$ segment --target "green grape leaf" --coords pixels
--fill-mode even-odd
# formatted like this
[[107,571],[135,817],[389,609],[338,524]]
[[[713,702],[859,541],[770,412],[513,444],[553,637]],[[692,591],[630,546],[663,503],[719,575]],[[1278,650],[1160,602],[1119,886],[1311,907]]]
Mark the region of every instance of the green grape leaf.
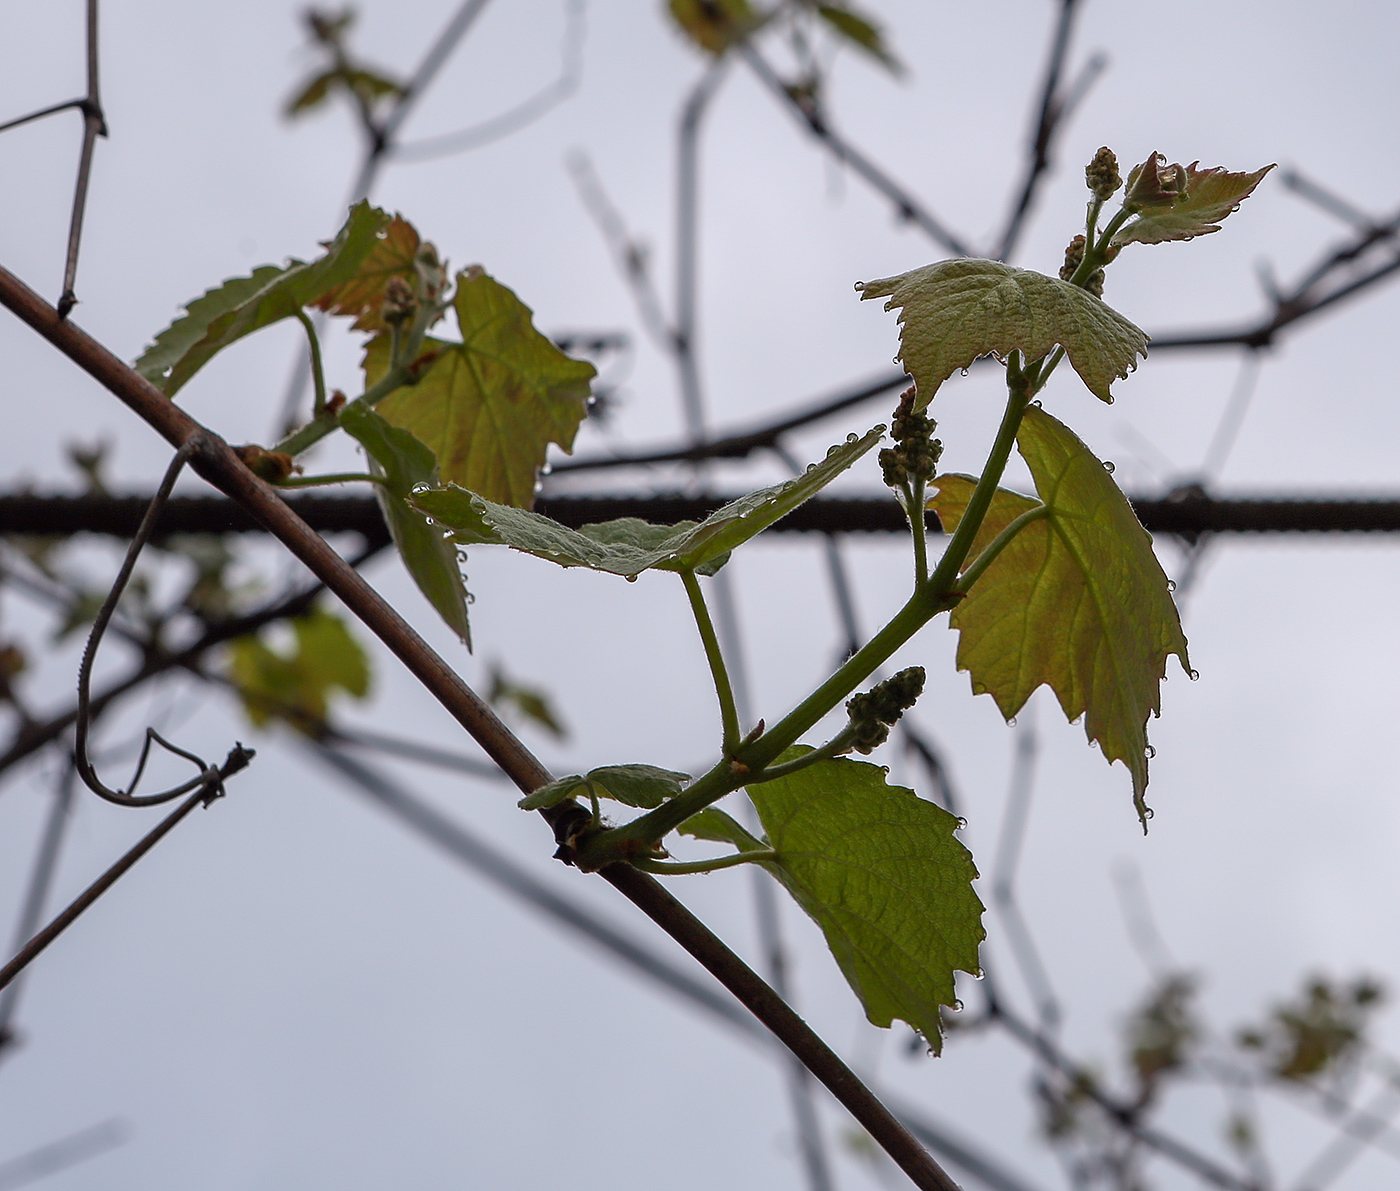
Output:
[[[954,837],[960,820],[907,788],[887,785],[885,768],[844,758],[820,761],[787,776],[747,787],[777,858],[766,865],[822,929],[834,957],[874,1025],[888,1027],[897,1017],[921,1032],[935,1052],[941,1048],[940,1006],[957,1004],[953,972],[979,973],[978,948],[985,935],[981,922],[983,907],[971,885],[977,874],[970,852]],[[784,754],[787,760],[811,750],[801,747]]]
[[731,45],[755,27],[757,18],[749,0],[669,0],[669,12],[678,27],[695,45],[709,53],[717,56],[724,53]]
[[[412,432],[434,452],[442,479],[509,506],[528,509],[533,505],[538,474],[551,441],[570,453],[576,432],[585,415],[594,366],[567,356],[533,326],[530,309],[509,289],[476,266],[459,273],[454,303],[463,342],[427,341],[424,353],[434,357],[417,383],[392,392],[375,407],[390,422]],[[390,350],[387,335],[370,341],[364,361],[367,388],[377,382],[387,370]]]
[[1155,153],[1129,173],[1126,202],[1137,201],[1144,209],[1113,236],[1113,244],[1120,247],[1133,242],[1149,244],[1186,240],[1220,230],[1220,222],[1236,210],[1274,166],[1270,165],[1252,173],[1230,173],[1220,166],[1201,171],[1198,161],[1184,167],[1177,165],[1168,166],[1164,156]]
[[886,310],[900,307],[901,349],[898,358],[915,381],[919,409],[925,408],[944,379],[984,355],[1004,357],[1017,348],[1033,361],[1060,344],[1086,385],[1100,400],[1111,402],[1110,384],[1136,367],[1136,356],[1146,355],[1148,339],[1134,324],[1086,291],[1063,280],[989,260],[959,258],[940,262],[894,277],[857,284],[863,299],[887,297]]
[[881,30],[872,20],[844,6],[829,4],[818,4],[816,13],[839,35],[855,45],[874,58],[896,75],[903,73],[903,65],[887,50]]
[[410,222],[396,213],[378,241],[360,263],[354,275],[342,284],[327,290],[311,304],[332,315],[355,316],[352,330],[378,333],[389,329],[380,314],[384,299],[386,283],[393,277],[398,277],[411,284],[416,280],[414,261],[420,242],[419,234]]
[[590,787],[596,796],[605,797],[635,808],[653,809],[682,791],[682,783],[690,781],[691,775],[645,764],[629,764],[597,768],[584,775],[570,775],[550,783],[532,793],[517,804],[523,810],[537,810],[554,806],[571,797],[586,795]]
[[331,694],[337,689],[362,700],[369,693],[370,675],[367,657],[340,617],[324,611],[315,610],[290,622],[295,637],[292,651],[284,653],[271,647],[256,634],[236,638],[229,643],[229,676],[251,723],[260,727],[279,718],[301,731],[312,735],[323,727]]
[[[1132,773],[1134,802],[1145,827],[1148,774],[1147,717],[1160,712],[1160,685],[1171,653],[1190,674],[1187,645],[1165,576],[1152,550],[1151,539],[1101,462],[1065,425],[1033,406],[1024,415],[1017,443],[1049,515],[1026,524],[990,565],[951,614],[950,627],[960,631],[957,665],[970,673],[974,693],[990,693],[1006,718],[1014,717],[1037,686],[1050,685],[1070,721],[1083,716],[1086,736],[1099,745],[1109,763],[1121,759]],[[929,502],[949,533],[956,529],[976,482],[969,477],[949,475],[931,481],[938,490]],[[971,550],[972,558],[1015,518],[1039,502],[999,489]]]
[[385,484],[373,486],[381,511],[405,566],[423,595],[470,650],[471,640],[467,608],[468,596],[459,566],[456,547],[408,499],[415,485],[437,482],[436,463],[431,450],[408,432],[392,425],[373,410],[353,402],[342,413],[339,425],[365,448],[375,474],[384,475]]
[[231,279],[188,304],[187,313],[161,332],[134,365],[135,370],[171,398],[217,352],[244,337],[282,319],[294,316],[325,293],[352,278],[363,260],[379,241],[378,235],[390,218],[385,212],[362,201],[351,208],[348,220],[322,256],[309,263],[293,259],[285,266],[261,266],[251,276]]
[[652,568],[677,571],[690,569],[702,574],[715,572],[732,550],[764,530],[820,491],[880,441],[885,427],[878,426],[859,439],[852,435],[845,444],[831,448],[823,462],[810,466],[802,476],[749,494],[725,505],[700,523],[682,522],[672,526],[656,526],[630,517],[572,530],[539,514],[498,504],[456,486],[420,492],[413,497],[414,504],[446,528],[463,544],[502,544],[565,566],[582,566],[630,578]]
[[547,695],[539,689],[521,684],[507,676],[502,667],[493,665],[490,672],[491,683],[487,699],[494,707],[509,706],[547,731],[557,739],[567,739],[568,732],[559,716],[555,712]]
[[682,823],[677,829],[682,834],[705,841],[733,844],[740,852],[764,850],[768,845],[754,836],[727,813],[711,805]]

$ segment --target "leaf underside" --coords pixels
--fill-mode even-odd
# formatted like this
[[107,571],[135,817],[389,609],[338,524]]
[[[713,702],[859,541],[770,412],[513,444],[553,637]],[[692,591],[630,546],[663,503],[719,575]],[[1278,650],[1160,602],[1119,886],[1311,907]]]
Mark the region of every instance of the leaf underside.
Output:
[[[941,1046],[941,1006],[956,1006],[954,970],[979,973],[978,948],[985,935],[981,923],[982,905],[971,885],[977,874],[970,853],[954,836],[959,819],[908,789],[887,784],[882,766],[840,758],[818,762],[786,777],[754,785],[748,789],[778,860],[766,865],[822,929],[833,954],[872,1023],[887,1028],[896,1017],[918,1029],[936,1052]],[[788,760],[810,750],[803,746],[784,755]]]
[[534,791],[517,804],[522,810],[538,810],[554,806],[571,797],[586,796],[590,786],[594,794],[640,809],[653,809],[681,792],[683,783],[690,780],[691,775],[646,764],[629,764],[596,768],[585,775],[574,774],[556,780]]
[[501,505],[456,486],[418,493],[412,498],[415,505],[454,534],[460,544],[502,544],[567,567],[579,566],[631,578],[649,569],[690,570],[709,575],[720,568],[732,550],[764,530],[817,493],[879,442],[885,428],[881,426],[830,450],[823,462],[810,466],[803,475],[732,501],[702,521],[660,527],[631,517],[572,530],[540,514]]
[[372,409],[353,403],[341,415],[340,426],[364,447],[374,473],[385,476],[386,485],[374,485],[376,498],[405,567],[424,596],[470,651],[471,639],[467,608],[468,597],[458,561],[456,548],[408,499],[415,485],[436,482],[436,464],[431,450],[407,431],[394,427]]
[[[1252,173],[1230,173],[1222,167],[1200,170],[1198,161],[1185,168],[1186,194],[1169,205],[1149,208],[1119,230],[1113,237],[1113,244],[1120,246],[1135,242],[1149,244],[1185,240],[1220,230],[1220,222],[1237,209],[1270,170],[1276,167],[1272,164]],[[1165,163],[1165,159],[1155,153],[1148,163]]]
[[[1160,711],[1160,686],[1170,654],[1190,673],[1187,645],[1165,576],[1152,550],[1151,539],[1101,462],[1068,428],[1040,409],[1031,406],[1023,419],[1017,444],[1032,473],[1041,502],[999,488],[970,553],[972,559],[1014,518],[1044,502],[1049,515],[1026,525],[998,555],[951,614],[950,627],[960,631],[957,665],[970,673],[974,694],[991,693],[1004,717],[1014,717],[1037,686],[1050,685],[1070,721],[1083,716],[1086,736],[1099,745],[1108,761],[1123,760],[1132,774],[1135,804],[1145,823],[1148,770],[1147,717]],[[949,533],[957,527],[976,482],[969,476],[945,475],[931,482],[938,490],[929,503]]]
[[390,218],[385,212],[362,201],[351,208],[349,218],[323,255],[310,263],[292,259],[286,266],[262,266],[250,276],[231,279],[189,303],[185,314],[160,333],[134,365],[135,370],[171,398],[216,353],[245,336],[299,312],[327,292],[352,278],[364,257],[379,243],[378,234]]
[[918,407],[923,408],[948,376],[988,354],[1004,357],[1017,348],[1033,361],[1060,344],[1086,385],[1100,400],[1111,402],[1110,384],[1116,379],[1126,377],[1147,350],[1147,337],[1138,327],[1088,292],[1063,280],[989,260],[959,258],[940,262],[898,276],[857,284],[863,299],[887,297],[885,309],[900,308],[901,348],[898,358],[915,381]]
[[[498,503],[528,509],[533,504],[537,479],[551,441],[570,453],[578,427],[586,413],[594,366],[567,356],[533,326],[530,310],[514,293],[479,268],[460,272],[454,302],[462,338],[460,344],[429,339],[424,352],[435,357],[418,383],[393,391],[375,407],[388,421],[413,433],[435,453],[441,478]],[[377,382],[388,368],[389,338],[382,335],[368,344],[364,364],[367,387]]]

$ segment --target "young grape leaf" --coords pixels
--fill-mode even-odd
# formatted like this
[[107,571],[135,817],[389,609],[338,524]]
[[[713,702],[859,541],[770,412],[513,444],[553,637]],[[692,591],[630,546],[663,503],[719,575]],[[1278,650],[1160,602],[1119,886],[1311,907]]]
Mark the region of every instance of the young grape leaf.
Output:
[[827,4],[818,4],[816,10],[819,17],[823,20],[840,36],[851,42],[881,63],[892,73],[897,75],[903,73],[903,65],[887,50],[881,30],[872,20],[843,5]]
[[385,485],[374,485],[376,498],[406,569],[428,601],[470,650],[471,640],[467,609],[467,593],[458,563],[456,547],[407,500],[416,484],[437,483],[436,463],[431,451],[410,433],[390,424],[373,410],[353,402],[341,414],[340,425],[364,447],[375,473],[384,475]]
[[324,725],[329,697],[336,688],[358,699],[368,695],[370,675],[366,654],[339,617],[325,611],[315,610],[291,621],[295,643],[291,653],[276,652],[255,634],[237,638],[229,643],[229,676],[253,725],[262,726],[274,719],[282,719],[303,732],[314,733]]
[[[1136,218],[1122,227],[1113,237],[1113,245],[1121,246],[1134,242],[1151,244],[1190,239],[1220,230],[1220,222],[1236,210],[1274,166],[1270,165],[1252,173],[1230,173],[1220,166],[1201,171],[1198,161],[1186,167],[1175,165],[1166,168],[1166,157],[1155,153],[1130,173],[1127,185],[1128,203],[1137,195],[1143,208]],[[1166,183],[1162,181],[1164,175],[1170,175]]]
[[[1014,717],[1037,686],[1050,685],[1070,721],[1082,716],[1087,737],[1098,743],[1108,761],[1122,760],[1132,774],[1135,806],[1145,825],[1148,774],[1147,717],[1160,711],[1160,685],[1171,653],[1190,674],[1187,645],[1165,576],[1152,551],[1151,539],[1103,465],[1065,425],[1033,406],[1025,412],[1017,443],[1049,515],[1026,524],[990,565],[951,614],[950,627],[960,631],[957,666],[970,673],[974,693],[991,693],[1004,717]],[[967,476],[947,475],[931,482],[938,490],[929,502],[949,533],[956,529],[976,482]],[[1040,502],[999,489],[971,550],[972,558],[1014,519]]]
[[[839,757],[818,762],[792,774],[747,788],[778,858],[767,866],[822,929],[833,954],[873,1024],[888,1027],[898,1017],[920,1031],[935,1052],[941,1047],[940,1006],[957,1004],[953,972],[979,973],[978,948],[985,934],[981,924],[982,905],[971,885],[977,874],[970,853],[954,836],[960,820],[906,788],[887,785],[885,768]],[[810,750],[803,747],[787,752],[787,760]]]
[[677,829],[682,834],[706,841],[733,844],[740,852],[766,849],[768,845],[754,836],[727,813],[711,805],[682,823]]
[[1065,281],[989,260],[958,258],[937,263],[894,277],[856,284],[864,299],[887,297],[886,310],[900,307],[901,349],[898,358],[915,381],[918,409],[925,408],[944,379],[984,355],[1004,356],[1019,348],[1029,361],[1041,357],[1058,344],[1064,347],[1071,363],[1092,392],[1103,401],[1111,402],[1110,384],[1135,368],[1137,355],[1146,355],[1148,338],[1139,328],[1088,292]]
[[684,521],[673,526],[658,526],[630,518],[586,526],[576,531],[530,511],[500,505],[456,486],[420,492],[413,496],[413,504],[446,528],[463,544],[502,544],[564,566],[581,566],[631,578],[649,569],[692,570],[702,574],[714,573],[733,549],[764,530],[817,493],[880,441],[885,427],[878,426],[859,439],[852,435],[845,444],[831,448],[822,463],[811,465],[803,475],[732,501],[698,524]]
[[[428,341],[425,351],[436,355],[418,383],[393,391],[375,407],[388,421],[412,432],[434,452],[442,479],[514,508],[530,508],[534,502],[536,480],[551,441],[570,453],[577,429],[585,415],[594,366],[566,356],[533,326],[530,309],[511,291],[475,265],[459,274],[454,302],[463,342]],[[369,342],[364,363],[367,387],[379,381],[389,365],[389,342],[384,335]]]
[[550,783],[533,792],[517,804],[523,810],[536,810],[555,806],[569,797],[586,796],[590,786],[595,796],[604,797],[639,809],[653,809],[682,791],[682,783],[690,781],[691,775],[644,764],[630,764],[597,768],[584,775],[570,775]]
[[757,16],[748,0],[669,0],[669,11],[676,24],[695,45],[711,54],[718,56],[726,51],[732,43],[754,28]]
[[492,665],[490,673],[491,683],[486,700],[494,707],[510,707],[547,731],[557,739],[562,740],[568,738],[568,730],[553,708],[547,693],[540,689],[522,684],[509,677],[500,665]]
[[391,278],[398,277],[411,284],[416,279],[414,261],[420,242],[419,235],[411,223],[397,213],[384,230],[382,236],[360,263],[354,275],[342,284],[327,290],[311,304],[332,315],[355,316],[351,329],[357,331],[382,332],[388,329],[380,314],[385,295],[385,286]]
[[161,332],[134,365],[134,369],[171,398],[215,353],[251,333],[291,316],[354,276],[360,264],[379,241],[378,236],[390,216],[362,201],[351,208],[347,221],[322,256],[309,263],[293,259],[285,266],[260,266],[250,277],[234,278],[187,304],[187,313]]

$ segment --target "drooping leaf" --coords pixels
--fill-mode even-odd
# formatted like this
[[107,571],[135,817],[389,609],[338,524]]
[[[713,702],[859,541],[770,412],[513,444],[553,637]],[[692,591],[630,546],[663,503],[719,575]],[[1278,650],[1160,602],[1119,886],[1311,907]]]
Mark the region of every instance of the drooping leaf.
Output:
[[1135,242],[1152,244],[1189,239],[1220,230],[1220,222],[1237,209],[1274,165],[1270,165],[1252,173],[1231,173],[1220,167],[1201,170],[1197,161],[1186,167],[1176,165],[1167,167],[1165,156],[1155,153],[1130,173],[1127,184],[1128,201],[1132,202],[1135,194],[1142,208],[1141,212],[1114,235],[1113,244],[1120,246]]
[[682,823],[677,829],[680,833],[698,839],[711,842],[730,843],[740,851],[753,851],[766,849],[767,845],[756,837],[729,815],[716,807],[712,806],[704,809]]
[[329,96],[331,88],[339,78],[339,72],[333,69],[314,76],[285,104],[283,116],[290,119],[315,109],[323,104]]
[[879,442],[885,428],[881,426],[830,450],[822,463],[810,466],[802,476],[739,498],[699,522],[658,527],[631,517],[572,530],[541,515],[500,505],[455,486],[416,493],[412,501],[464,544],[502,544],[565,566],[581,566],[623,576],[635,576],[651,568],[713,573],[732,550],[770,526],[818,492]]
[[882,32],[878,25],[869,18],[843,5],[819,4],[816,12],[835,32],[873,57],[894,74],[903,73],[903,66],[889,51],[885,44]]
[[[1170,654],[1190,673],[1187,645],[1165,576],[1152,551],[1151,539],[1103,465],[1069,429],[1041,409],[1027,409],[1017,442],[1049,515],[1026,525],[994,560],[951,614],[950,626],[960,631],[957,666],[970,673],[974,693],[991,693],[1004,717],[1014,717],[1038,685],[1050,685],[1070,721],[1083,716],[1086,735],[1100,746],[1108,761],[1122,760],[1132,773],[1135,804],[1145,823],[1148,774],[1147,717],[1160,711],[1160,686]],[[949,475],[932,481],[938,491],[930,502],[949,533],[957,527],[975,483],[970,477]],[[971,551],[972,558],[1011,521],[1040,502],[999,489]]]
[[[985,935],[981,923],[982,905],[971,885],[977,874],[969,852],[954,836],[959,819],[908,789],[886,784],[884,767],[840,758],[818,762],[787,776],[748,788],[777,859],[767,865],[823,930],[831,950],[873,1024],[888,1027],[898,1017],[920,1031],[935,1051],[941,1044],[940,1006],[955,1006],[954,970],[979,973],[978,948]],[[809,750],[799,747],[786,755],[793,758]]]
[[507,676],[500,665],[491,667],[491,683],[487,697],[489,703],[496,707],[509,706],[547,731],[557,739],[564,739],[569,735],[562,721],[553,708],[547,694],[540,689],[522,684]]
[[[532,507],[538,475],[551,441],[570,453],[578,426],[584,417],[594,366],[566,356],[533,326],[530,309],[510,290],[476,266],[459,273],[454,303],[463,342],[430,340],[424,350],[436,356],[418,383],[392,392],[375,407],[388,421],[412,432],[434,452],[442,479],[504,504],[523,509]],[[364,362],[367,386],[376,383],[388,368],[389,346],[386,336],[370,342]]]
[[295,641],[291,651],[285,653],[272,648],[257,634],[238,638],[229,643],[229,675],[251,722],[258,727],[278,718],[305,732],[314,733],[324,724],[330,695],[337,689],[357,698],[364,698],[369,692],[370,674],[366,654],[339,617],[319,609],[291,621]]
[[596,768],[585,775],[572,775],[559,779],[533,792],[517,804],[523,810],[536,810],[554,806],[568,798],[585,796],[590,788],[594,794],[640,809],[653,809],[681,792],[683,782],[688,782],[691,775],[645,764],[631,764]]
[[721,55],[736,41],[754,28],[756,15],[748,0],[669,0],[668,9],[675,23],[693,43],[710,54]]
[[901,342],[900,360],[916,382],[918,408],[924,408],[947,376],[984,355],[1004,356],[1019,348],[1029,361],[1041,357],[1057,345],[1063,346],[1073,367],[1096,397],[1111,403],[1110,384],[1117,378],[1126,377],[1147,349],[1147,336],[1136,326],[1088,292],[1063,280],[994,261],[958,258],[937,263],[894,277],[858,284],[863,299],[887,297],[885,309],[900,308]]
[[231,279],[188,304],[187,313],[159,334],[133,367],[171,398],[214,354],[245,336],[295,314],[325,293],[349,280],[378,241],[378,234],[390,218],[385,212],[362,201],[352,208],[347,221],[323,255],[310,263],[292,259],[286,266],[262,266],[249,277]]
[[407,431],[391,425],[373,410],[352,402],[339,418],[342,428],[364,446],[375,474],[383,474],[386,484],[373,487],[392,538],[410,576],[447,625],[471,648],[466,591],[455,547],[408,499],[415,485],[436,482],[436,464],[431,451]]
[[381,332],[389,329],[380,314],[385,295],[385,286],[391,278],[398,277],[411,284],[415,280],[414,259],[421,239],[413,225],[396,213],[378,241],[360,263],[353,277],[322,294],[312,305],[332,315],[356,316],[351,329],[358,331]]

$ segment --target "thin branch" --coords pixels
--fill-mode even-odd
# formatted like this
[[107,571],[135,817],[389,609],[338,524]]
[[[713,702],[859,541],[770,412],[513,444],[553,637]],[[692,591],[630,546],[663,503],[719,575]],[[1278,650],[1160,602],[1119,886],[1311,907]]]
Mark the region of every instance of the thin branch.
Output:
[[676,298],[672,353],[677,369],[688,437],[693,444],[702,441],[705,435],[704,403],[696,347],[698,328],[699,281],[698,277],[700,133],[703,120],[728,71],[728,59],[720,56],[710,65],[686,98],[677,132]]
[[[546,785],[552,776],[484,702],[361,577],[287,507],[275,490],[249,471],[224,440],[202,426],[100,344],[66,321],[10,273],[0,268],[0,302],[112,392],[177,448],[194,440],[193,466],[203,477],[247,508],[365,624],[480,744],[524,792]],[[599,873],[695,957],[801,1059],[920,1188],[953,1191],[956,1185],[866,1087],[786,1003],[717,937],[652,878],[626,865],[610,864]],[[568,801],[545,815],[557,831],[569,832],[569,817],[587,813]]]
[[89,1126],[55,1142],[48,1143],[0,1164],[0,1191],[14,1191],[69,1168],[125,1143],[131,1135],[130,1127],[118,1119],[111,1119],[93,1126]]
[[[16,927],[13,948],[17,952],[33,936],[39,925],[51,887],[74,795],[76,770],[70,763],[62,766],[59,780],[35,857],[33,867]],[[4,1053],[17,1039],[13,1024],[23,982],[16,980],[0,993],[0,1054]]]
[[1073,1062],[1042,1032],[1023,1021],[999,1002],[993,1001],[988,1012],[1010,1035],[1037,1055],[1044,1062],[1083,1089],[1086,1096],[1137,1141],[1208,1183],[1228,1191],[1260,1191],[1257,1184],[1239,1177],[1209,1157],[1171,1136],[1140,1122],[1140,1109],[1133,1105],[1121,1102],[1101,1089],[1093,1073]]
[[11,120],[0,125],[0,134],[36,120],[64,111],[74,109],[83,109],[87,102],[86,98],[78,98],[46,107]]
[[560,461],[552,465],[551,475],[562,475],[568,472],[649,465],[672,462],[698,462],[720,458],[744,458],[758,450],[772,449],[783,435],[883,395],[908,384],[907,374],[887,373],[856,386],[802,405],[795,411],[749,431],[741,431],[719,438],[681,446],[631,454]]
[[1060,82],[1069,46],[1078,0],[1060,0],[1060,10],[1051,40],[1035,130],[1031,137],[1025,178],[1010,213],[994,254],[996,259],[1007,260],[1015,250],[1041,181],[1051,165],[1051,147],[1065,112],[1065,97],[1060,94]]
[[585,29],[583,0],[566,0],[566,23],[561,65],[558,77],[531,96],[496,116],[456,131],[389,146],[385,151],[392,160],[408,162],[426,161],[479,148],[519,131],[538,120],[574,95],[582,81],[582,51]]
[[224,781],[247,766],[254,753],[240,745],[234,748],[220,767],[206,772],[200,788],[193,793],[85,890],[47,926],[36,934],[0,971],[0,991],[5,988],[103,894],[197,806],[208,806],[224,793]]
[[968,245],[948,229],[913,195],[832,128],[826,116],[811,98],[790,89],[751,43],[742,42],[735,50],[741,54],[756,76],[779,100],[783,102],[809,132],[839,161],[848,166],[874,189],[890,201],[901,219],[915,224],[933,241],[957,256],[971,256],[972,252]]
[[84,118],[84,131],[71,214],[62,290],[57,309],[60,318],[65,318],[76,303],[75,284],[80,242],[96,137],[107,137],[107,128],[100,100],[99,79],[98,0],[87,0],[87,94],[81,106]]
[[645,248],[631,237],[621,216],[606,194],[587,154],[578,149],[567,156],[566,165],[584,207],[600,231],[612,254],[619,273],[627,283],[644,327],[659,347],[668,352],[673,351],[675,334],[652,282]]
[[[146,657],[139,666],[122,679],[116,681],[91,699],[92,714],[97,715],[113,701],[157,675],[175,668],[194,668],[208,650],[231,639],[254,632],[268,624],[306,612],[324,589],[324,584],[316,583],[303,590],[283,597],[251,613],[211,625],[195,642],[177,651],[154,653]],[[76,722],[78,713],[76,706],[45,721],[21,725],[9,747],[0,757],[0,773],[49,744]],[[348,565],[359,566],[383,547],[376,543]]]
[[1322,210],[1361,231],[1369,231],[1377,226],[1376,222],[1367,214],[1348,200],[1306,177],[1295,169],[1285,169],[1279,179],[1285,187]]

